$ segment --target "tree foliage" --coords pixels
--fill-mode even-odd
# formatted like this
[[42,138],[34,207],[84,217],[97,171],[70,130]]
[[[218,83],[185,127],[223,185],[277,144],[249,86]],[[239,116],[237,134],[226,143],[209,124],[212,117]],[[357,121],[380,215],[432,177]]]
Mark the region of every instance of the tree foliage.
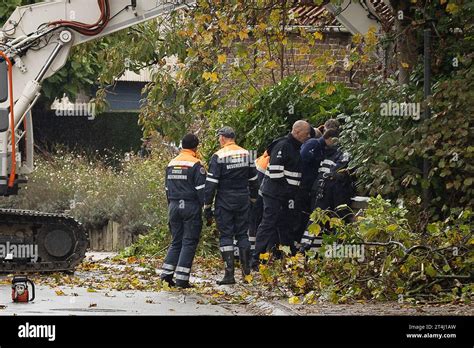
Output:
[[[352,164],[356,169],[361,189],[364,193],[372,195],[381,194],[387,197],[403,198],[413,211],[417,213],[421,211],[421,193],[423,188],[428,188],[431,193],[429,217],[434,220],[447,217],[452,209],[472,207],[474,197],[473,180],[472,116],[474,111],[473,103],[472,28],[468,18],[472,17],[474,7],[469,2],[459,6],[453,3],[451,7],[432,5],[426,9],[435,17],[433,25],[433,96],[423,102],[423,74],[422,55],[416,55],[419,63],[413,68],[408,83],[400,86],[394,79],[374,76],[355,97],[356,103],[355,113],[346,116],[342,139],[344,144],[354,157]],[[421,105],[421,116],[419,120],[408,117],[381,115],[381,104],[390,102],[401,103],[417,103]],[[424,179],[422,173],[423,159],[427,159],[430,167],[428,178]],[[430,107],[432,117],[424,118],[422,113]],[[426,226],[427,219],[422,219],[420,229]]]
[[233,127],[237,135],[237,142],[242,146],[250,150],[255,150],[260,155],[273,140],[290,132],[292,124],[299,119],[307,119],[315,128],[324,123],[327,119],[336,117],[342,113],[351,113],[353,105],[347,99],[351,91],[341,84],[321,83],[310,86],[306,85],[298,76],[290,76],[280,81],[275,85],[268,87],[261,92],[250,102],[234,108],[227,108],[208,114],[209,129],[207,133],[208,137],[204,142],[205,146],[204,153],[210,157],[216,146],[215,135],[218,129],[226,124]]
[[[373,300],[387,300],[408,303],[438,301],[442,302],[461,301],[470,303],[473,290],[472,279],[472,210],[466,210],[444,221],[428,225],[428,233],[424,234],[415,233],[407,218],[407,210],[393,205],[379,196],[369,201],[369,208],[353,223],[347,224],[330,213],[319,209],[311,215],[315,225],[331,225],[333,233],[323,235],[323,244],[318,257],[313,251],[306,254],[288,255],[289,248],[281,247],[282,252],[288,256],[276,261],[270,254],[262,254],[261,259],[268,261],[260,266],[259,277],[266,290],[277,291],[289,298],[290,303],[304,303],[311,304],[321,301],[330,301],[336,303]],[[318,235],[322,229],[317,229],[314,234]]]

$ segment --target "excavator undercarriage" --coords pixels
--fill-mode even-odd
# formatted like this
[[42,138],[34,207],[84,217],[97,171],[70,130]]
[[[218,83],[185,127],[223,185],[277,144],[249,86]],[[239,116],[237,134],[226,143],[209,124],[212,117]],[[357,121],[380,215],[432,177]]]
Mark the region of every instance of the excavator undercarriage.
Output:
[[89,243],[87,232],[77,221],[68,216],[60,214],[52,214],[23,210],[0,209],[0,273],[48,272],[65,271],[72,271],[83,259]]

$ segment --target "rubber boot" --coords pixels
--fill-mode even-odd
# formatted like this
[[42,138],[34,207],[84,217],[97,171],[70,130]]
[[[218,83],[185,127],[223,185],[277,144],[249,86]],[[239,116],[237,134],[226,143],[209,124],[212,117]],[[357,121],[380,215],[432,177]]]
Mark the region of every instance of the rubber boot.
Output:
[[163,282],[167,282],[170,287],[174,287],[175,286],[175,282],[173,280],[173,275],[163,275],[165,276],[161,276],[162,283]]
[[251,271],[251,251],[250,247],[246,248],[239,248],[240,261],[242,272],[243,277],[245,278],[245,276],[250,275]]
[[176,282],[176,287],[184,289],[190,288],[194,287],[188,282],[190,281],[188,281],[177,279]]
[[217,282],[218,285],[224,285],[235,284],[234,271],[234,252],[233,250],[231,251],[226,251],[221,253],[224,261],[225,267],[225,273],[224,278],[220,281]]

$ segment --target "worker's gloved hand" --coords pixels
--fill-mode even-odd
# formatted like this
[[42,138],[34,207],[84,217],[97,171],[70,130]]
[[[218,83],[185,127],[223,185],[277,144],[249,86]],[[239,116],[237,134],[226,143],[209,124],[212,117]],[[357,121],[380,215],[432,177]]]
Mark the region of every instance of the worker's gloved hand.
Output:
[[213,215],[212,207],[209,206],[204,208],[204,218],[206,222],[206,226],[211,226],[213,221],[214,213]]

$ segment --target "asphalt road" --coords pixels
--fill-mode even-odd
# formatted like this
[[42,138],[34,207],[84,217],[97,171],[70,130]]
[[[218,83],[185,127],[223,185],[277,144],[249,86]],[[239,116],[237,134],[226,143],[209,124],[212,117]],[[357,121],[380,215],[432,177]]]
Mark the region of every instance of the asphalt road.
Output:
[[55,293],[56,289],[45,286],[39,286],[36,290],[36,300],[27,304],[11,302],[11,288],[7,285],[0,285],[0,315],[103,315],[226,315],[243,314],[240,308],[227,308],[217,305],[199,303],[201,299],[198,295],[174,292],[108,291],[88,292],[86,288],[75,287],[61,288],[66,295],[59,296]]

